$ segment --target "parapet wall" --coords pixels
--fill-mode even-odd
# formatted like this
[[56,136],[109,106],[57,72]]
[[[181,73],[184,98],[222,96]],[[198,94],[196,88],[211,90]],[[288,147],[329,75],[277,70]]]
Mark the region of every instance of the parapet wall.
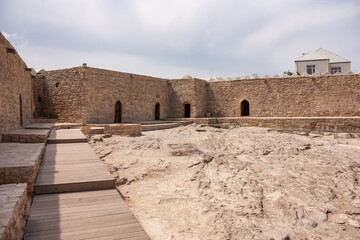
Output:
[[250,79],[228,81],[208,82],[207,110],[213,117],[236,117],[241,116],[241,101],[247,100],[250,106],[249,108],[251,117],[301,117],[360,116],[360,78],[359,74],[346,74],[342,75],[312,76]]
[[0,142],[1,140],[1,134],[8,131],[17,129],[30,123],[34,111],[33,100],[33,91],[30,70],[23,61],[11,44],[10,44],[0,32]]

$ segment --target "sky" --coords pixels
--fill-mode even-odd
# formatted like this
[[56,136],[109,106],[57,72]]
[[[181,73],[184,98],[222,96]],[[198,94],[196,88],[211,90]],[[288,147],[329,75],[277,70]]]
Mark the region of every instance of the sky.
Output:
[[89,67],[94,67],[165,78],[178,78],[185,74],[199,78],[215,76],[224,78],[251,75],[282,75],[285,70],[295,71],[294,61],[304,53],[321,47],[352,61],[352,72],[360,73],[360,0],[201,0],[34,0],[0,0],[0,31],[12,44],[29,67],[33,67],[37,71],[41,69],[49,70],[79,66],[86,62]]

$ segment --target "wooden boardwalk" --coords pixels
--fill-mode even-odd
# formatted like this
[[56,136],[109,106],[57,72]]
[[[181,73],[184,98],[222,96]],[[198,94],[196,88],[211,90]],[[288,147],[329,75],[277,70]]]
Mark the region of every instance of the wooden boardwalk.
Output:
[[62,129],[58,130],[51,130],[50,134],[47,141],[48,144],[63,143],[73,143],[86,142],[87,144],[87,139],[81,131],[80,129]]
[[69,239],[112,239],[137,240],[150,239],[138,221],[115,189],[115,181],[87,142],[79,143],[79,139],[86,139],[79,129],[70,129],[68,130],[52,130],[49,139],[57,144],[48,144],[44,156],[35,184],[35,195],[25,231],[24,240],[35,240],[50,239],[54,240]]
[[71,239],[122,239],[137,240],[150,239],[134,216],[128,208],[115,189],[110,190],[105,190],[85,192],[55,194],[39,195],[35,195],[30,217],[27,223],[24,240],[46,240],[50,239],[54,240]]
[[114,179],[94,152],[88,143],[64,143],[62,144],[48,144],[46,148],[42,163],[39,170],[38,176],[35,183],[35,194],[77,191],[97,190],[102,189],[112,189],[115,187],[115,183]]

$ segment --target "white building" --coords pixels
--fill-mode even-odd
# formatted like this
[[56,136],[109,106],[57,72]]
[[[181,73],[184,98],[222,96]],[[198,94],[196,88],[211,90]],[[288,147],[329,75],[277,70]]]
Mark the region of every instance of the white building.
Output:
[[296,60],[295,61],[295,68],[297,72],[301,74],[306,73],[310,74],[316,73],[320,73],[322,74],[328,72],[332,74],[339,72],[346,73],[351,71],[351,61],[326,50],[322,48],[315,51],[311,51],[305,54]]

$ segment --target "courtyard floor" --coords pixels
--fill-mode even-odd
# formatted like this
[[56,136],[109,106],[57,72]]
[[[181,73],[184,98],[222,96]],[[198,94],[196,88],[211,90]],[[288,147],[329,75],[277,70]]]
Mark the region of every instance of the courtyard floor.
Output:
[[360,239],[360,139],[350,139],[334,138],[334,134],[283,133],[261,128],[235,128],[227,129],[207,127],[192,124],[171,129],[147,132],[138,137],[130,137],[95,135],[90,140],[93,148],[107,166],[117,182],[117,187],[125,198],[127,204],[152,239],[287,239]]

